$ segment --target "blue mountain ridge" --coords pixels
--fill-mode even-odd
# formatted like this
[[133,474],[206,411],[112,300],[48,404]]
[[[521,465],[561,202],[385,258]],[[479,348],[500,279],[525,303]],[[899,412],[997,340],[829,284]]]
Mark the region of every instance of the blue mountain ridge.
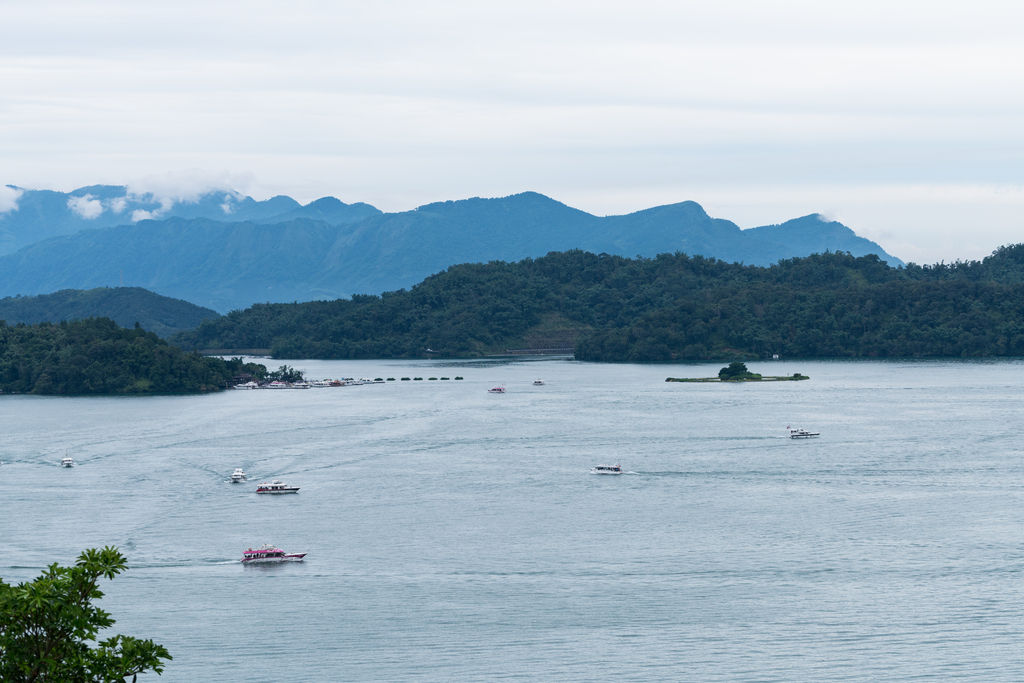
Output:
[[[115,285],[122,270],[126,283],[225,312],[255,303],[340,298],[356,293],[378,293],[412,286],[427,276],[463,262],[512,261],[572,249],[631,256],[680,251],[755,265],[768,265],[779,260],[829,250],[863,255],[873,253],[895,266],[903,263],[841,224],[807,216],[779,225],[743,230],[730,221],[709,217],[700,205],[691,201],[648,209],[621,216],[597,217],[532,191],[507,197],[437,202],[409,211],[385,214],[367,204],[349,204],[327,197],[303,206],[284,196],[262,201],[233,198],[230,215],[223,212],[224,193],[214,193],[179,210],[186,215],[76,231],[48,237],[0,258],[0,296]],[[83,193],[101,198],[100,188],[80,188]],[[52,207],[60,198],[41,196]],[[27,202],[33,212],[43,201]]]
[[[131,194],[126,186],[95,185],[79,188],[68,193],[45,190],[26,190],[9,185],[11,189],[22,190],[17,209],[0,214],[0,255],[11,253],[38,241],[52,236],[72,234],[82,230],[137,223],[133,216],[140,210],[154,215],[143,218],[206,218],[230,222],[283,222],[297,218],[310,217],[336,224],[355,221],[382,212],[365,203],[347,204],[333,197],[324,197],[304,206],[288,196],[276,196],[261,202],[234,192],[210,191],[191,201],[176,201],[166,208],[154,194]],[[89,207],[95,214],[75,210],[76,200],[89,202]]]

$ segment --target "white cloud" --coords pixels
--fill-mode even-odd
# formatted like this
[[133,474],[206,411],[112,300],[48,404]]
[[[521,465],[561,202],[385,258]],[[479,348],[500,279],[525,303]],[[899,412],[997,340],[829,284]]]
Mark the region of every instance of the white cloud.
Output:
[[153,219],[158,217],[158,212],[152,212],[144,210],[135,210],[132,214],[131,220],[134,222]]
[[[280,3],[183,0],[179,3],[76,3],[40,0],[4,6],[5,39],[0,42],[0,89],[5,97],[0,132],[8,181],[68,188],[129,178],[132,197],[148,200],[139,216],[152,218],[213,191],[290,195],[304,202],[328,194],[397,211],[435,200],[536,190],[594,213],[619,213],[690,198],[748,228],[820,211],[862,233],[892,231],[894,245],[913,245],[919,254],[951,259],[1020,239],[1024,207],[998,194],[957,189],[1021,184],[1024,155],[1024,5],[1004,1],[870,0],[825,3],[803,0],[706,2],[667,0],[483,3],[468,0]],[[240,169],[259,175],[260,187],[249,185],[252,175],[164,170],[194,167]],[[220,209],[230,213],[237,203],[225,199]]]
[[127,207],[127,197],[119,197],[109,201],[109,207],[111,211],[115,214],[119,214],[123,212]]
[[225,192],[224,202],[221,206],[225,213],[231,213],[231,200],[240,201],[244,196],[239,190],[245,190],[252,184],[254,177],[251,173],[234,174],[226,172],[212,173],[196,169],[147,176],[127,184],[127,198],[140,202],[155,202],[160,204],[160,208],[150,211],[138,210],[133,213],[133,221],[161,217],[173,208],[175,203],[195,203],[211,193],[218,192]]
[[0,215],[12,211],[18,210],[18,201],[23,193],[23,190],[14,187],[6,186],[0,186]]
[[67,203],[68,208],[80,217],[87,220],[95,219],[103,213],[104,208],[101,200],[94,198],[92,194],[88,194],[78,197],[70,197]]

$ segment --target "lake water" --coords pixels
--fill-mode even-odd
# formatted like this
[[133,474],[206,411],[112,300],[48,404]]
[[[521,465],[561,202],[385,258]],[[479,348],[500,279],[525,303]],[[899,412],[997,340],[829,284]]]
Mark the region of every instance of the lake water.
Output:
[[[303,391],[235,391],[206,396],[78,398],[0,396],[0,576],[10,583],[33,578],[50,562],[70,563],[82,549],[111,544],[125,551],[131,569],[105,586],[102,604],[118,620],[112,632],[156,639],[174,655],[161,681],[781,681],[1024,680],[1024,457],[1024,362],[785,362],[748,364],[763,374],[808,373],[810,381],[761,384],[665,384],[665,376],[713,376],[721,365],[601,365],[549,360],[541,362],[295,362],[313,377],[465,376],[465,381],[422,381]],[[239,565],[242,551],[265,542],[308,554],[304,563],[260,568]],[[275,477],[302,488],[296,496],[256,496],[254,484]],[[629,475],[591,476],[591,466],[620,462]],[[822,432],[817,440],[786,439],[787,424]],[[250,474],[247,484],[226,483],[236,466]],[[66,448],[79,464],[71,470],[57,467]],[[504,383],[506,395],[487,394],[486,388]]]

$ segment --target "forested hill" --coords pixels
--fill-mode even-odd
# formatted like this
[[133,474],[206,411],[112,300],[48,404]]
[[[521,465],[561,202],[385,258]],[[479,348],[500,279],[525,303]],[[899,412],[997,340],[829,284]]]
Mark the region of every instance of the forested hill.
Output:
[[253,375],[263,375],[267,369],[263,365],[243,364],[239,358],[228,361],[185,352],[139,327],[124,329],[104,317],[57,324],[15,325],[0,324],[0,393],[73,394],[146,393],[183,393],[219,390],[231,378],[243,371]]
[[21,323],[59,322],[94,317],[108,317],[122,327],[133,327],[135,323],[165,339],[176,333],[195,328],[205,319],[214,319],[220,315],[214,310],[197,306],[188,302],[158,295],[145,289],[136,287],[101,288],[86,290],[62,290],[52,294],[27,297],[7,297],[0,300],[0,319],[12,324]]
[[338,301],[258,305],[203,324],[196,330],[173,338],[186,348],[271,348],[277,358],[466,357],[502,352],[507,349],[574,345],[578,359],[608,361],[646,361],[768,356],[913,356],[1024,355],[1024,244],[1001,248],[983,261],[892,269],[874,255],[860,257],[831,253],[784,260],[771,267],[745,266],[681,254],[635,259],[573,251],[512,263],[497,262],[454,266],[408,290]]

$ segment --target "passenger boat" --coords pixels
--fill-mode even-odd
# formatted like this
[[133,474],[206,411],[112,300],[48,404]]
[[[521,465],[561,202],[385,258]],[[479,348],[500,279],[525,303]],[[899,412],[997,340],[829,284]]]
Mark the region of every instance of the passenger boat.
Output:
[[232,389],[241,390],[254,390],[260,388],[257,382],[252,381],[241,384],[235,385]]
[[70,468],[75,466],[74,459],[69,456],[64,456],[66,457],[62,458],[61,465],[63,467]]
[[820,433],[814,432],[810,432],[804,429],[800,428],[792,429],[788,427],[787,428],[790,432],[789,437],[793,439],[804,438],[809,438],[816,437],[820,435]]
[[232,474],[230,478],[231,483],[239,483],[247,481],[247,476],[245,472],[240,468],[236,468]]
[[536,379],[532,382],[534,386],[540,386],[545,385],[545,383],[543,379]]
[[307,382],[303,381],[299,381],[291,384],[288,388],[295,389],[310,389],[311,385]]
[[312,388],[317,388],[332,387],[332,379],[323,379],[321,380],[314,381],[310,383]]
[[502,386],[497,386],[490,389],[488,389],[488,393],[501,394],[506,393],[506,389]]
[[243,552],[242,564],[249,564],[278,563],[285,562],[301,562],[307,553],[287,553],[280,549],[270,544],[263,544],[260,548],[255,550],[250,548]]
[[256,493],[261,494],[279,494],[296,493],[299,491],[299,487],[295,487],[289,486],[279,480],[275,479],[269,485],[265,482],[261,483],[257,486]]
[[620,464],[616,464],[614,465],[598,465],[591,469],[591,474],[621,475],[623,473]]
[[273,381],[263,386],[263,388],[268,389],[286,389],[290,388],[288,383],[279,381]]

